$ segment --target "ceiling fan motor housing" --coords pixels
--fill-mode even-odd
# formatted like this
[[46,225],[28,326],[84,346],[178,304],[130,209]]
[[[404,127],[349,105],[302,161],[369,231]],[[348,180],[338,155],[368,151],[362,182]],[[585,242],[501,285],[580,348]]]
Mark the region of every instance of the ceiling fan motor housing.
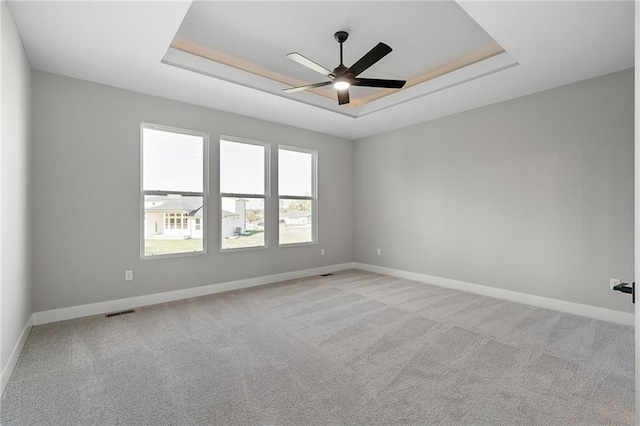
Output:
[[353,74],[350,73],[347,73],[348,68],[345,66],[341,64],[334,69],[333,72],[337,78],[338,77],[341,76],[348,77],[348,75],[347,74],[350,74],[353,78]]

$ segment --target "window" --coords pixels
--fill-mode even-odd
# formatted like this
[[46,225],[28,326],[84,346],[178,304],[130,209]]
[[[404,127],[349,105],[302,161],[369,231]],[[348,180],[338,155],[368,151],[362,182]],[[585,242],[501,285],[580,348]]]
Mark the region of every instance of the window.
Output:
[[208,138],[205,134],[149,124],[142,124],[142,209],[141,253],[142,257],[165,255],[180,255],[206,252],[205,227]]
[[315,242],[316,226],[316,152],[294,148],[280,147],[278,154],[278,184],[279,206],[279,244],[283,245]]
[[165,221],[165,229],[188,229],[188,217],[187,213],[164,213]]
[[220,183],[221,205],[220,223],[221,245],[222,250],[262,247],[268,245],[265,237],[266,205],[268,198],[268,145],[258,142],[241,140],[229,138],[222,138],[220,142]]

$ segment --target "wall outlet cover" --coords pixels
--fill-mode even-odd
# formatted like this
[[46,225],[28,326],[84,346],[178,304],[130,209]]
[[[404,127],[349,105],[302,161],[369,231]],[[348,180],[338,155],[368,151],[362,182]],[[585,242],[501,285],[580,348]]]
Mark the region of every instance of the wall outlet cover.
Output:
[[611,278],[610,281],[610,288],[612,291],[614,287],[622,283],[620,279]]

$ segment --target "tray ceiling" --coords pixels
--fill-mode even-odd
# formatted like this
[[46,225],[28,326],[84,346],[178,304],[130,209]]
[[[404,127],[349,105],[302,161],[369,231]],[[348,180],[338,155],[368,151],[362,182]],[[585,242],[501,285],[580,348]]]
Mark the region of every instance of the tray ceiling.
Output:
[[[518,64],[474,21],[454,1],[424,2],[376,2],[368,4],[361,2],[340,2],[339,11],[323,2],[305,2],[299,3],[245,2],[229,3],[194,1],[190,7],[162,62],[222,79],[354,117],[397,104],[431,92],[437,86],[425,83],[460,69],[470,68],[446,84],[452,85]],[[340,29],[351,33],[344,45],[344,63],[348,66],[354,63],[380,41],[392,46],[393,52],[364,72],[361,77],[408,80],[402,90],[351,87],[351,103],[341,106],[337,105],[336,91],[330,86],[293,94],[282,94],[283,88],[327,81],[325,77],[288,59],[286,53],[298,52],[331,70],[339,64],[339,45],[332,35]],[[501,59],[482,64],[480,63],[501,54]],[[387,97],[383,102],[375,102]]]
[[[205,1],[7,1],[21,37],[32,68],[106,85],[352,139],[372,135],[632,67],[634,63],[634,1],[364,1],[352,2],[318,1]],[[344,46],[345,64],[350,65],[381,40],[394,48],[391,53],[362,74],[367,78],[407,79],[415,84],[398,91],[354,88],[354,105],[339,107],[331,92],[284,94],[280,91],[291,82],[309,83],[323,81],[323,77],[286,58],[287,53],[296,51],[331,69],[339,62],[339,46],[332,36],[339,29],[351,33]]]

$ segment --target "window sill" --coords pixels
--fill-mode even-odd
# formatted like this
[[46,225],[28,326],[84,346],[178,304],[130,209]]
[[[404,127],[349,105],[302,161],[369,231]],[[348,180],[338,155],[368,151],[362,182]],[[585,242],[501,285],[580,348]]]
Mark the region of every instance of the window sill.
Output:
[[174,258],[193,257],[205,255],[207,254],[207,251],[200,251],[196,252],[188,252],[168,254],[152,255],[144,255],[139,258],[145,261],[149,260],[170,259]]

